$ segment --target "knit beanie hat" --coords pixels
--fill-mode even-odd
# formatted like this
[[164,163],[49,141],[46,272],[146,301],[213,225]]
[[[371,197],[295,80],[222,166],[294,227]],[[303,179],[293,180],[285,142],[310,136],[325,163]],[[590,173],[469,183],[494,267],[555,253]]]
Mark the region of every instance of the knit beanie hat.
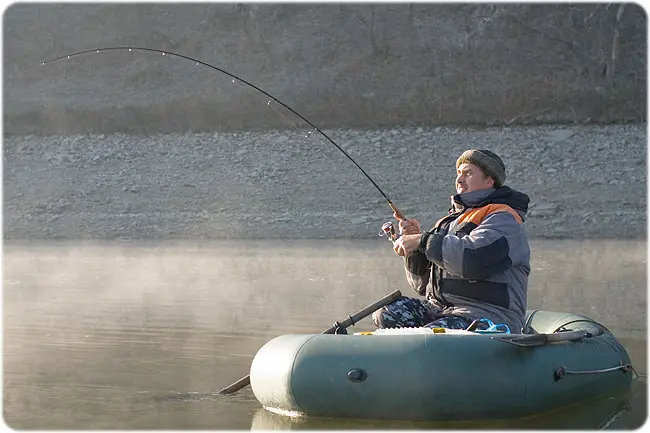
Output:
[[486,175],[494,179],[495,187],[498,188],[504,185],[506,179],[505,166],[500,157],[494,153],[488,150],[467,150],[457,159],[456,168],[465,163],[471,163],[481,168]]

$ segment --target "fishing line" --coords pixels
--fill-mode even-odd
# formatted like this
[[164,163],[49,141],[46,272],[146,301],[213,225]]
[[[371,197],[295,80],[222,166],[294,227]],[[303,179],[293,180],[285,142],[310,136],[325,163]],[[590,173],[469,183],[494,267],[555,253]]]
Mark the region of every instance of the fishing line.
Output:
[[[194,62],[197,66],[201,65],[222,73],[232,78],[235,84],[242,83],[266,96],[276,103],[285,108],[310,126],[312,130],[307,132],[306,138],[311,136],[314,131],[320,133],[328,142],[334,146],[346,157],[352,162],[380,193],[397,216],[404,218],[403,214],[398,210],[386,194],[368,174],[351,156],[323,131],[288,105],[259,87],[240,77],[223,69],[195,58],[181,54],[159,49],[142,47],[117,46],[115,47],[104,47],[80,51],[50,59],[41,63],[41,67],[52,63],[92,53],[102,53],[112,51],[146,52],[157,53],[167,57],[175,57]],[[268,105],[282,116],[286,118],[275,109],[269,100]]]

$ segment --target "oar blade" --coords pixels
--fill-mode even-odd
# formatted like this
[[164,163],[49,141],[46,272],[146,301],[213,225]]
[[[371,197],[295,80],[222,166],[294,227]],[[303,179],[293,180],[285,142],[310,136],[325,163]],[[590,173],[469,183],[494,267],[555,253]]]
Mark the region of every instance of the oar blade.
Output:
[[236,392],[249,385],[250,383],[250,376],[247,375],[234,383],[218,391],[217,394],[223,394],[221,395],[231,394]]

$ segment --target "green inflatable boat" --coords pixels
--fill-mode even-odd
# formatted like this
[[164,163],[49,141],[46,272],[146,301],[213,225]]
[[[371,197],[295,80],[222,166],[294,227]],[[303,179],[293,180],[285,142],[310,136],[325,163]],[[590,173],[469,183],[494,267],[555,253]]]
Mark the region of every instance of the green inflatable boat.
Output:
[[255,396],[266,410],[284,415],[414,421],[442,421],[522,418],[586,401],[624,395],[630,390],[633,369],[626,350],[605,327],[584,316],[557,312],[536,310],[527,312],[525,334],[490,333],[477,331],[413,328],[391,329],[347,335],[316,334],[312,335],[283,335],[268,342],[255,354],[250,371],[250,383]]

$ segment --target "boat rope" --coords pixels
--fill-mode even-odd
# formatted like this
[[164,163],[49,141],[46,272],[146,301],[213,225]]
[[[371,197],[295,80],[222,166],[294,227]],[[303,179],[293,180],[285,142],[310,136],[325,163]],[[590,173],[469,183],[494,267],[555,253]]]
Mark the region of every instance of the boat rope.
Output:
[[560,367],[555,369],[553,375],[556,382],[566,375],[579,375],[592,374],[605,373],[618,370],[621,370],[625,373],[632,371],[638,379],[639,375],[631,364],[621,364],[615,367],[593,370],[567,370],[566,367]]
[[522,334],[535,333],[533,332],[523,332],[529,328],[532,330],[532,329],[530,326],[530,322],[531,322],[534,315],[539,311],[541,311],[539,309],[535,309],[529,314],[528,318],[524,324],[521,331],[522,331]]
[[[561,325],[550,333],[555,333],[560,331],[571,330],[565,327],[573,323],[585,322],[594,324],[601,327],[605,331],[610,334],[613,333],[605,326],[603,324],[591,319],[586,318],[584,319],[580,319],[572,320]],[[530,327],[530,323],[534,315],[541,310],[535,308],[529,315],[527,320],[522,328],[522,334],[535,333],[532,327]]]
[[611,331],[606,327],[602,324],[598,322],[591,319],[577,319],[565,323],[560,326],[553,331],[553,333],[558,332],[562,330],[569,330],[565,327],[570,324],[575,323],[583,322],[592,323],[603,328],[605,331],[611,334]]
[[[226,75],[232,78],[232,83],[241,86],[241,84],[253,89],[269,98],[267,105],[271,108],[293,127],[296,127],[271,104],[272,101],[285,108],[306,123],[312,128],[305,136],[307,138],[311,136],[314,131],[320,133],[328,142],[334,146],[348,159],[352,162],[380,193],[394,212],[399,216],[405,218],[401,212],[392,202],[387,195],[360,165],[340,146],[324,132],[313,123],[286,104],[274,96],[252,83],[236,75],[221,68],[195,58],[186,55],[153,48],[129,46],[114,46],[112,47],[104,47],[85,50],[64,55],[44,61],[39,64],[42,67],[57,62],[94,53],[96,54],[119,51],[127,51],[133,53],[139,53],[144,52],[161,54],[162,56],[173,57],[192,62],[197,66],[201,65]],[[36,65],[26,68],[30,69],[38,65]]]

